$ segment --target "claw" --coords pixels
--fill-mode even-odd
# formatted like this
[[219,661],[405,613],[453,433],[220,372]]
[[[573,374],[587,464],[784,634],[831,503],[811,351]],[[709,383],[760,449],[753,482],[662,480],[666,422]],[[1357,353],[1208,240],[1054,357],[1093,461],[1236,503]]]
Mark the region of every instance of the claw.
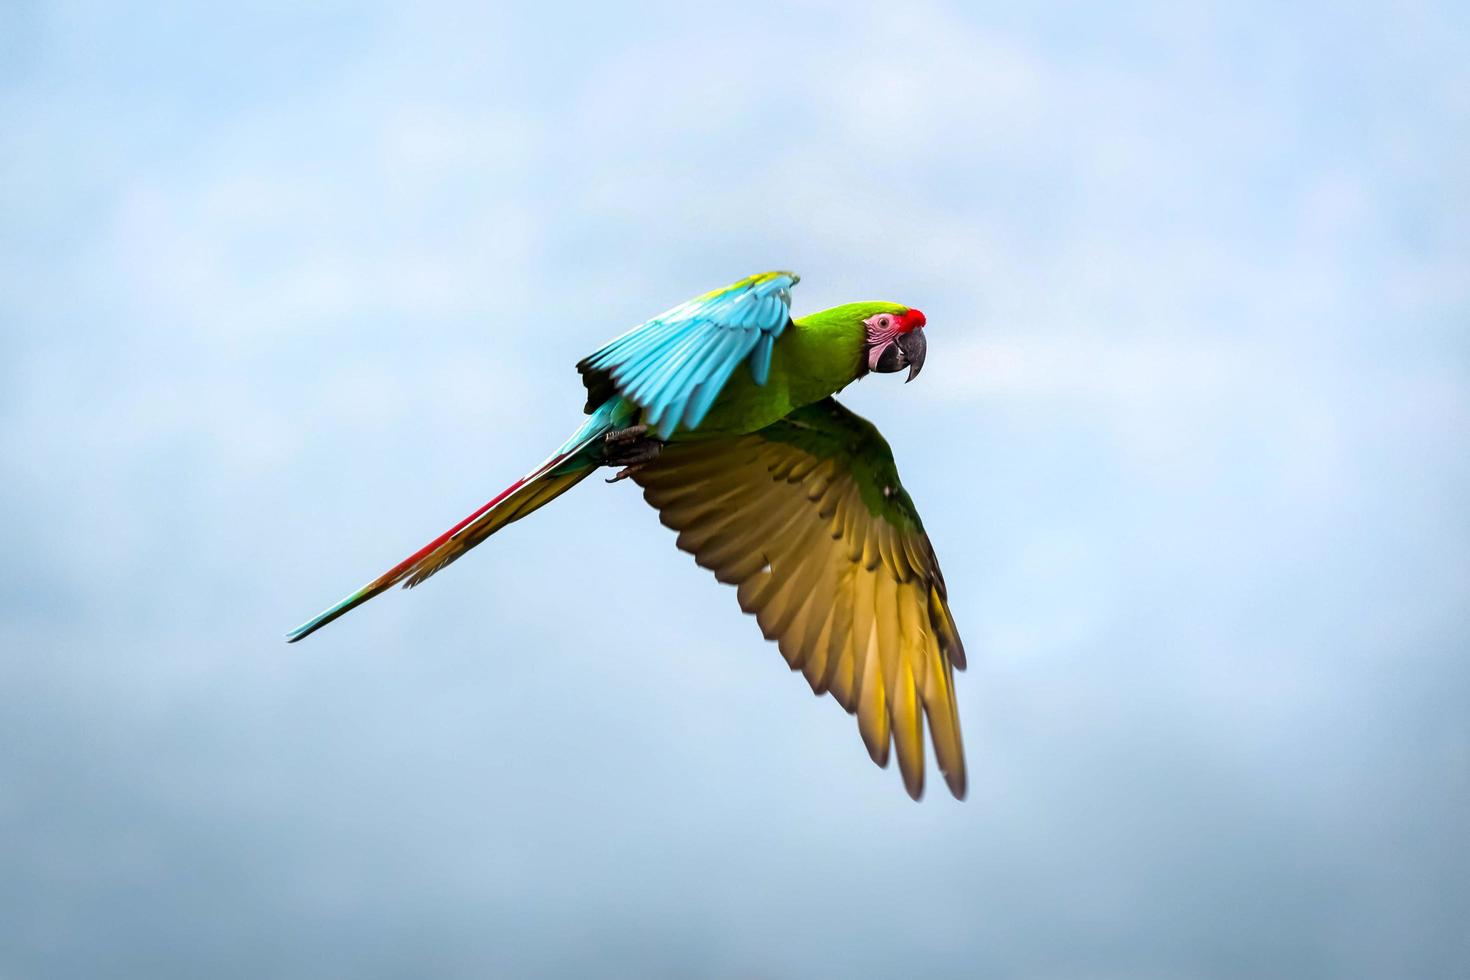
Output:
[[608,432],[604,438],[606,444],[611,445],[634,441],[645,435],[648,430],[648,425],[640,423],[629,427]]
[[660,440],[647,437],[648,427],[645,423],[609,432],[605,435],[602,455],[604,465],[623,467],[616,474],[604,482],[615,483],[629,477],[640,468],[658,457],[663,445]]

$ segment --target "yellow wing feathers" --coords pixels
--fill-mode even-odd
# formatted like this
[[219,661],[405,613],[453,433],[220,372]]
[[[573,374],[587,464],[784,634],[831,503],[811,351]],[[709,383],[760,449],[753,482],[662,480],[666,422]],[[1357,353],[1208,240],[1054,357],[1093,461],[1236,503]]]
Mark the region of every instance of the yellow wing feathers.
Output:
[[801,671],[815,693],[829,693],[850,713],[854,713],[871,758],[882,767],[896,754],[906,790],[918,799],[924,784],[924,720],[926,716],[938,766],[954,796],[964,797],[966,777],[952,672],[963,658],[932,549],[923,530],[899,528],[867,509],[849,460],[838,454],[824,459],[801,448],[755,435],[667,446],[656,461],[633,474],[664,523],[678,532],[678,545],[723,582],[736,585],[740,608],[755,615],[765,637],[776,641],[791,669]]

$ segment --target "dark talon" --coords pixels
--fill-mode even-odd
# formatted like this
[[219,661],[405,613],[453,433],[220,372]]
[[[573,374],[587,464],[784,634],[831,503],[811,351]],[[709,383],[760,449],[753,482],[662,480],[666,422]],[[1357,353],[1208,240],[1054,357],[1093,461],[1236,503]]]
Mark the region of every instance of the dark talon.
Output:
[[634,441],[648,432],[648,425],[640,423],[626,428],[608,432],[605,436],[605,443],[612,445]]
[[647,437],[648,427],[645,423],[609,432],[605,435],[602,453],[603,465],[623,467],[616,474],[604,482],[613,483],[626,479],[642,466],[658,457],[663,445],[661,440]]

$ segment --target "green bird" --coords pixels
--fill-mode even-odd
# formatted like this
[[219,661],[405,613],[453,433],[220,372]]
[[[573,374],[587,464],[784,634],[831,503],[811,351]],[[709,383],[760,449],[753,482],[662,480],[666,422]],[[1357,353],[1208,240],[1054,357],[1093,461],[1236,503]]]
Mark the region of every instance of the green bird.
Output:
[[920,372],[927,352],[922,311],[890,302],[854,302],[792,320],[789,293],[800,277],[780,271],[754,275],[674,307],[612,341],[577,365],[587,392],[584,424],[542,464],[396,567],[288,634],[293,643],[396,584],[416,586],[503,527],[538,509],[605,465],[619,470],[607,483],[631,478],[677,537],[677,545],[722,582],[736,586],[738,602],[817,694],[829,693],[853,715],[872,761],[885,767],[893,750],[908,794],[918,800],[924,787],[924,720],[926,716],[939,770],[956,799],[965,796],[966,776],[953,675],[966,661],[936,556],[911,498],[900,483],[890,448],[874,426],[840,405],[832,395],[870,373]]

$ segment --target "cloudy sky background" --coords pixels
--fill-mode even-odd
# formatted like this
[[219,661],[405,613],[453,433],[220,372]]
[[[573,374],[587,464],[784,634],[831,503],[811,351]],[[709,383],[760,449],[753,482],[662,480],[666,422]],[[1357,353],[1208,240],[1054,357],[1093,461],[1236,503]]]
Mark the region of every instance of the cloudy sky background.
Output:
[[[1438,977],[1470,970],[1470,219],[1470,20],[1462,4],[1070,8],[847,3],[613,12],[598,5],[196,5],[21,2],[0,6],[0,607],[0,976],[627,975],[631,976]],[[869,379],[844,399],[883,428],[941,555],[972,663],[959,682],[973,790],[961,805],[937,790],[917,806],[866,758],[853,722],[791,675],[724,589],[682,555],[631,486],[586,485],[414,593],[388,595],[297,647],[283,632],[418,547],[542,457],[574,426],[581,393],[572,363],[612,335],[685,297],[767,267],[799,270],[798,312],[867,297],[920,305],[930,317],[930,361],[917,384]]]

